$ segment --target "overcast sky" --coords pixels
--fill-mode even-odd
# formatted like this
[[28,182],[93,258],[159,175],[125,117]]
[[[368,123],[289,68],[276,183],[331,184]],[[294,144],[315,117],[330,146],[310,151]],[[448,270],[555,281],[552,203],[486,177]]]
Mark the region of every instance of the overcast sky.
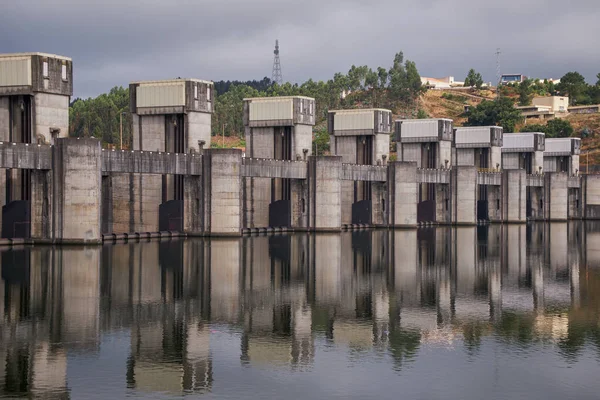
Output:
[[117,85],[125,85],[135,80],[187,77],[211,80],[244,80],[271,77],[274,41],[280,39],[283,80],[300,83],[308,79],[327,80],[336,72],[347,72],[351,64],[390,67],[396,51],[403,51],[406,58],[415,61],[421,75],[429,77],[455,76],[458,81],[464,79],[469,68],[474,68],[482,73],[486,81],[494,81],[496,72],[496,48],[501,47],[501,73],[522,73],[531,77],[558,78],[570,70],[579,71],[592,83],[600,69],[600,53],[597,41],[600,34],[600,7],[597,0],[413,0],[214,0],[119,0],[27,0],[13,1],[5,0],[0,16],[0,53],[37,51],[59,54],[74,58],[75,97],[95,96]]

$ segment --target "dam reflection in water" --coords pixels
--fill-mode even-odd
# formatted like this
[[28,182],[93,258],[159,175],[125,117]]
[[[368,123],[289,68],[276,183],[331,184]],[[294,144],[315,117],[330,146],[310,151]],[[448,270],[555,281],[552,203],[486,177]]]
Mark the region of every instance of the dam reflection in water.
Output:
[[[404,393],[423,396],[502,397],[506,389],[554,396],[565,395],[555,388],[565,383],[549,379],[566,366],[584,366],[589,373],[569,378],[580,398],[595,395],[595,378],[600,372],[600,226],[590,222],[545,225],[351,232],[334,235],[300,235],[118,244],[95,248],[37,248],[6,249],[1,252],[0,309],[0,397],[87,398],[199,395],[203,396],[288,397],[363,396],[394,397],[401,386]],[[520,381],[513,376],[524,363],[552,360],[553,365],[544,364],[532,366],[546,379]],[[476,388],[471,387],[469,370],[478,363],[495,366]],[[428,385],[429,377],[413,378],[417,370],[435,373],[436,385]]]

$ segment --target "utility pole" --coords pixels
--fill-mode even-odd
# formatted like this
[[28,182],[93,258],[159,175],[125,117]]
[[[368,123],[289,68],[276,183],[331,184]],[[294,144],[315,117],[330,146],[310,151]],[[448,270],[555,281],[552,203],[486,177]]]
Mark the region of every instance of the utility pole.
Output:
[[122,151],[123,147],[123,116],[125,113],[126,112],[121,112],[120,115],[120,148]]

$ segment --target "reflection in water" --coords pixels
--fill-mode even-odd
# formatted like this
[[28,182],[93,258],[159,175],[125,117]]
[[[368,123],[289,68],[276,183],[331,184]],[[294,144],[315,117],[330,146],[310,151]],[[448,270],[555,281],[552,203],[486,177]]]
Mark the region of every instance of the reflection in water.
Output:
[[[274,236],[107,245],[102,248],[14,248],[1,252],[0,305],[0,397],[66,398],[196,394],[217,395],[238,389],[237,395],[270,395],[269,387],[256,387],[261,376],[251,371],[267,371],[274,392],[279,381],[289,382],[288,375],[302,377],[316,398],[335,393],[336,381],[328,382],[334,392],[325,390],[319,376],[350,366],[377,368],[382,365],[395,374],[408,374],[406,367],[440,369],[426,348],[442,348],[450,354],[452,368],[467,368],[461,351],[472,360],[487,357],[496,364],[502,357],[506,368],[529,350],[549,350],[561,360],[558,367],[580,362],[588,353],[600,354],[600,225],[592,223],[571,223],[422,229],[401,231],[365,231],[339,234]],[[379,376],[368,369],[346,373],[346,381],[367,379],[376,384]],[[289,397],[306,397],[306,390],[288,393]],[[412,390],[431,398],[435,392]],[[592,365],[594,374],[600,372],[597,360]],[[384,397],[392,393],[374,393]]]

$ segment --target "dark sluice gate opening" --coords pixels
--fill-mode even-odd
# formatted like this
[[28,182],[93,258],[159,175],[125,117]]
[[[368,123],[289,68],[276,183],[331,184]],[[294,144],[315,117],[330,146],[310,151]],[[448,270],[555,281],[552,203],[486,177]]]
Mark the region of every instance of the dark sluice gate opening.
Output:
[[417,208],[417,222],[435,222],[436,218],[435,219],[436,211],[436,204],[434,200],[426,200],[418,203]]
[[484,220],[489,221],[489,214],[488,201],[486,200],[478,200],[477,203],[477,219],[480,220]]
[[352,204],[352,224],[371,224],[371,216],[372,200],[362,200]]
[[159,231],[174,231],[183,232],[183,210],[184,204],[183,200],[171,200],[164,203],[159,206]]
[[291,224],[291,200],[279,200],[273,202],[269,204],[269,227],[289,227]]
[[31,238],[31,221],[30,202],[26,200],[19,200],[17,201],[13,201],[2,207],[2,238]]

